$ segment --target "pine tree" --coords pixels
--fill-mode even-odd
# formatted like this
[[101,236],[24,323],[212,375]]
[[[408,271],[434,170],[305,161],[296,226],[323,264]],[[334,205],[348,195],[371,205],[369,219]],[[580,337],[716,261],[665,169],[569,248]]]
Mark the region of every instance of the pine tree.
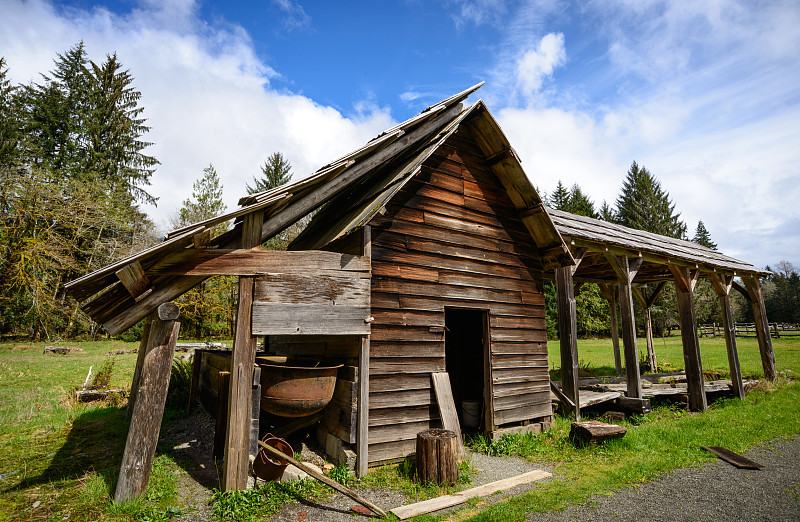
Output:
[[260,178],[254,176],[254,187],[246,183],[246,188],[249,194],[267,191],[287,183],[291,180],[292,174],[291,169],[291,165],[283,156],[280,152],[276,152],[269,156],[269,157],[261,168],[262,174]]
[[221,215],[227,208],[222,199],[223,188],[214,166],[210,164],[203,171],[203,176],[193,183],[192,197],[184,201],[178,215],[177,228]]
[[617,222],[617,217],[615,212],[613,208],[604,200],[601,206],[598,218],[604,221],[611,222]]
[[559,179],[557,186],[555,190],[549,197],[549,205],[553,208],[558,210],[562,210],[567,211],[566,208],[569,203],[569,192]]
[[96,179],[106,187],[109,193],[119,197],[127,197],[131,202],[138,201],[154,204],[157,200],[140,187],[148,184],[158,162],[154,157],[144,154],[142,150],[152,144],[141,139],[149,130],[142,115],[144,108],[138,105],[141,95],[132,85],[133,79],[129,71],[124,70],[115,53],[108,56],[100,66],[91,61],[89,112],[86,117],[84,133],[87,146],[86,164],[82,166],[83,173]]
[[659,181],[644,167],[640,168],[634,160],[623,183],[622,191],[616,202],[616,208],[617,222],[628,227],[676,238],[684,238],[686,234],[686,226],[680,219],[680,213],[675,213],[675,205],[671,200],[668,193],[662,189]]
[[697,227],[694,232],[694,236],[691,241],[709,248],[712,250],[716,250],[718,245],[711,240],[711,235],[702,220],[697,222]]
[[13,86],[8,78],[8,69],[6,66],[6,61],[4,57],[0,57],[0,168],[7,167],[13,162],[17,155],[18,142],[20,138],[19,125],[19,117],[16,100],[16,94],[17,88]]

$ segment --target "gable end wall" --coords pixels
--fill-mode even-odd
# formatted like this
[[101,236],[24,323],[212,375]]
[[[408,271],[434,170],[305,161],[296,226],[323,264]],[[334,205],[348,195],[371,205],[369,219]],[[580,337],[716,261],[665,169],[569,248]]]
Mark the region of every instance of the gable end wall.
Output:
[[387,205],[387,213],[372,222],[372,324],[370,346],[370,394],[369,455],[371,463],[398,458],[413,452],[417,432],[440,425],[429,373],[445,370],[444,307],[487,309],[490,317],[490,344],[492,364],[494,427],[551,416],[544,305],[540,261],[536,248],[502,186],[486,165],[485,159],[473,140],[460,130],[426,162],[421,173]]

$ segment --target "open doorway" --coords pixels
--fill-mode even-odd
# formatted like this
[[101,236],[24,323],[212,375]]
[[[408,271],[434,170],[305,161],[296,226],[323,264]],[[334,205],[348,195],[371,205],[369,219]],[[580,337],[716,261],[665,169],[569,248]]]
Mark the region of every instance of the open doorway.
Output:
[[467,431],[484,430],[485,422],[483,413],[485,402],[486,362],[488,358],[488,311],[479,309],[445,308],[445,323],[447,330],[445,341],[446,370],[449,376],[456,408],[458,412],[462,430]]

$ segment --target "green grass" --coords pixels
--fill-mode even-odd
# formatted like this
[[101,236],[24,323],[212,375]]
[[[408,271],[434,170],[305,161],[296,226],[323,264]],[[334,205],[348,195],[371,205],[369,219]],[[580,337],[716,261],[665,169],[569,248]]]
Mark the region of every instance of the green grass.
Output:
[[[622,423],[630,429],[624,438],[607,442],[598,447],[577,448],[568,442],[569,419],[557,418],[553,429],[540,435],[511,436],[493,444],[498,446],[497,453],[519,455],[533,461],[555,465],[555,479],[537,486],[529,492],[476,513],[482,506],[460,512],[453,518],[459,520],[484,521],[523,520],[528,512],[562,510],[570,505],[585,502],[592,497],[645,482],[672,469],[712,461],[717,458],[699,448],[703,446],[722,446],[737,452],[744,452],[755,445],[777,438],[800,434],[800,382],[782,382],[774,385],[767,385],[750,393],[744,402],[728,399],[713,404],[708,411],[701,413],[687,413],[685,409],[666,406],[657,407],[652,414],[634,418]],[[439,520],[445,517],[430,517],[430,520]]]
[[[578,341],[578,357],[580,368],[588,368],[597,375],[615,375],[613,347],[610,339],[583,339]],[[790,370],[790,375],[800,376],[800,334],[773,340],[777,372]],[[680,335],[654,339],[654,347],[659,367],[663,372],[684,370],[682,345]],[[757,339],[749,337],[739,337],[736,342],[743,378],[763,378],[763,372]],[[704,368],[720,370],[729,375],[726,345],[724,338],[700,337],[701,360]],[[559,340],[548,342],[549,361],[552,369],[560,367]],[[640,356],[646,355],[646,341],[640,337],[637,341],[637,346]]]
[[[167,447],[159,447],[147,495],[141,500],[116,506],[111,501],[127,433],[124,408],[114,403],[78,404],[68,398],[72,390],[82,385],[90,366],[99,369],[112,351],[136,348],[138,343],[99,341],[61,344],[84,350],[67,356],[43,354],[43,343],[0,343],[0,475],[12,473],[0,480],[0,520],[60,520],[69,514],[69,520],[165,520],[192,509],[182,500],[177,482],[184,471]],[[454,516],[462,520],[474,515],[475,520],[520,520],[528,512],[562,508],[602,493],[645,481],[667,470],[712,459],[698,449],[700,445],[721,445],[740,452],[767,440],[800,432],[800,383],[784,380],[777,386],[751,392],[744,403],[724,400],[702,414],[689,414],[681,408],[659,407],[654,414],[629,420],[630,431],[623,440],[595,448],[575,449],[567,440],[569,420],[557,418],[553,429],[541,435],[501,439],[500,443],[481,443],[488,452],[517,455],[555,467],[557,478],[523,495],[488,509],[482,500],[473,500]],[[393,466],[372,473],[358,485],[395,487],[417,499],[449,493],[451,489],[419,486],[410,478],[408,466]],[[613,355],[610,340],[580,340],[578,349],[581,365],[599,373],[613,373]],[[774,340],[777,370],[800,374],[800,337]],[[245,518],[251,502],[259,503],[255,519],[276,508],[270,500],[232,497],[227,504],[214,504],[221,519],[224,511]],[[700,339],[704,368],[728,369],[724,340]],[[739,338],[740,359],[745,377],[759,377],[762,372],[756,340]],[[659,360],[674,369],[682,369],[682,353],[679,336],[655,341]],[[137,354],[112,355],[115,362],[109,386],[129,387]],[[321,498],[325,495],[318,487],[309,492],[259,490],[261,495],[284,502],[308,494]],[[558,342],[552,344],[551,364],[558,362]],[[473,472],[466,466],[462,474],[466,483]]]

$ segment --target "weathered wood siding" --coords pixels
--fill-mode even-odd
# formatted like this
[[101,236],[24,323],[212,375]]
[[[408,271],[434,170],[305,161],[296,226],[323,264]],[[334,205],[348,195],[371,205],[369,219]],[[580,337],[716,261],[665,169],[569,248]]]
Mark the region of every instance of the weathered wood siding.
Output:
[[541,267],[537,250],[500,182],[490,171],[483,155],[465,129],[459,131],[425,163],[423,171],[390,202],[384,215],[373,221],[371,304],[374,321],[371,328],[369,450],[370,462],[392,459],[413,452],[417,432],[439,424],[430,372],[445,371],[445,306],[484,309],[489,311],[493,415],[494,427],[551,415],[543,292],[541,288]]

